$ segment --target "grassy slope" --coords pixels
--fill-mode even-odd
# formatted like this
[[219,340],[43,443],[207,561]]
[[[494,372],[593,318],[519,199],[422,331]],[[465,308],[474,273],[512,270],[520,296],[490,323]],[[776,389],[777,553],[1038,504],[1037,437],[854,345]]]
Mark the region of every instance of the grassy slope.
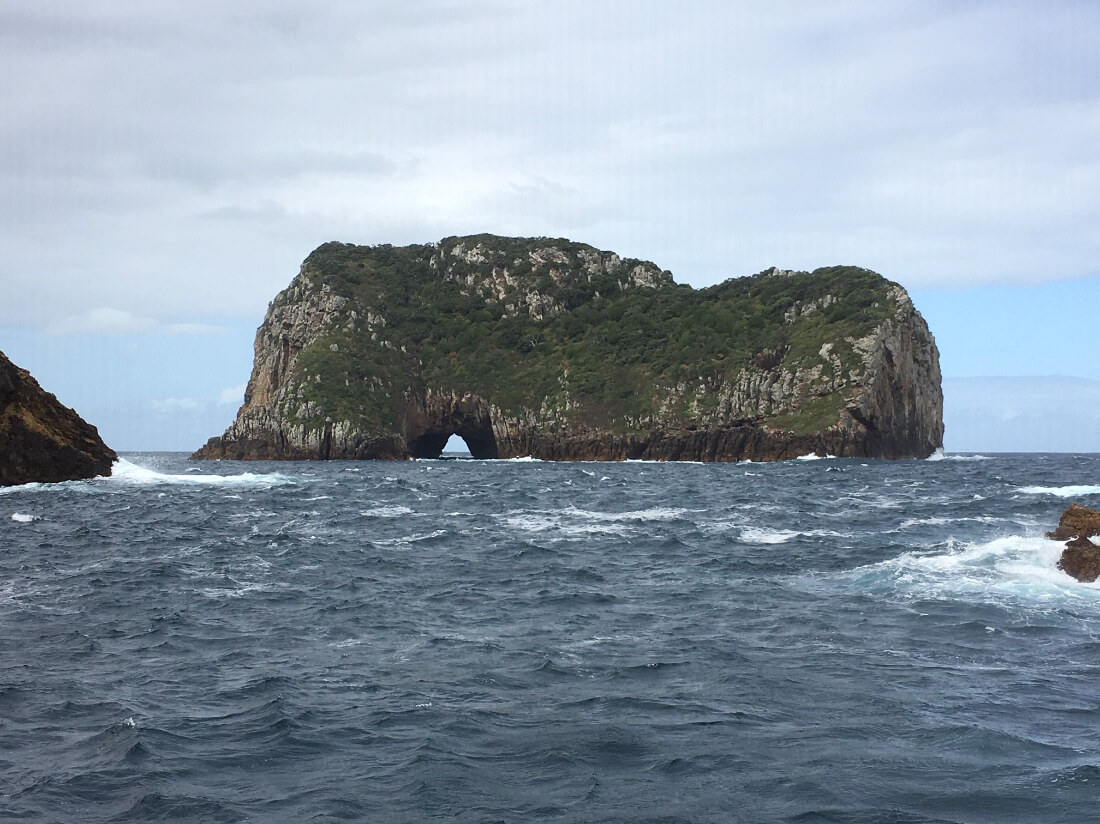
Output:
[[[573,403],[565,421],[623,430],[627,419],[649,416],[669,397],[667,387],[709,385],[734,378],[745,366],[794,368],[825,364],[818,352],[829,341],[843,360],[854,357],[845,339],[863,336],[895,309],[886,293],[892,284],[873,272],[854,267],[833,267],[788,275],[760,274],[696,290],[666,278],[661,287],[619,289],[616,274],[588,277],[575,268],[572,277],[552,279],[548,265],[532,266],[526,252],[553,245],[575,260],[577,250],[592,248],[562,240],[530,240],[483,236],[463,239],[469,249],[479,241],[500,254],[518,284],[500,301],[462,292],[470,288],[442,277],[428,262],[440,251],[437,246],[363,247],[329,242],[312,253],[306,263],[313,280],[328,283],[336,292],[354,300],[362,316],[368,307],[388,321],[374,342],[362,321],[353,332],[335,332],[311,345],[300,355],[298,371],[307,396],[334,418],[356,421],[365,432],[394,426],[400,391],[409,385],[474,392],[512,413],[562,400],[565,390]],[[843,397],[838,393],[807,403],[803,411],[773,421],[792,431],[817,431],[835,420]],[[504,307],[532,288],[564,305],[568,311],[538,321],[523,311],[507,317]],[[783,315],[797,302],[819,300],[829,294],[837,301],[790,324]],[[467,263],[445,255],[456,275],[484,277],[492,265]],[[441,245],[448,251],[457,239],[447,239]],[[624,261],[624,269],[631,269],[638,261]]]

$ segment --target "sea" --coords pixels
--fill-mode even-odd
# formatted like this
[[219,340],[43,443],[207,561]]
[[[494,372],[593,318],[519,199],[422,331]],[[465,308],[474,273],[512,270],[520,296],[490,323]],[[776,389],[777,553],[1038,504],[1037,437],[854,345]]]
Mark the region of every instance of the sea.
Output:
[[108,478],[0,490],[0,822],[632,822],[1073,823],[1100,821],[1100,586],[1077,583],[1056,568],[1062,544],[1044,538],[1071,500],[1100,508],[1100,455],[938,455],[928,460],[805,459],[778,463],[570,463],[456,460],[393,462],[189,463],[183,454],[130,453]]

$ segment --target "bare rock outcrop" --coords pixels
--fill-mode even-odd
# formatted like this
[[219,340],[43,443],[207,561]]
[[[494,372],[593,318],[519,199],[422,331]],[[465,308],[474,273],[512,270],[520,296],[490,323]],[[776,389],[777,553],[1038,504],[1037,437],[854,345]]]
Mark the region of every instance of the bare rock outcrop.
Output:
[[195,453],[194,458],[269,459],[433,458],[456,433],[478,458],[532,457],[550,460],[775,460],[810,454],[886,458],[926,457],[943,443],[942,398],[937,346],[925,322],[902,288],[863,268],[833,267],[810,273],[774,269],[698,291],[678,284],[658,266],[562,239],[501,238],[482,234],[414,247],[323,245],[306,259],[293,283],[274,299],[256,336],[254,368],[234,424]]
[[1100,535],[1100,512],[1079,505],[1074,502],[1063,513],[1056,529],[1045,534],[1048,538],[1067,542],[1058,563],[1058,567],[1079,581],[1087,583],[1095,582],[1100,575],[1100,547],[1093,543],[1089,538]]
[[73,410],[60,403],[55,396],[43,390],[29,372],[14,365],[4,354],[0,352],[0,486],[37,482],[48,483],[110,475],[112,465],[117,458],[116,453],[104,444],[95,427],[87,423]]

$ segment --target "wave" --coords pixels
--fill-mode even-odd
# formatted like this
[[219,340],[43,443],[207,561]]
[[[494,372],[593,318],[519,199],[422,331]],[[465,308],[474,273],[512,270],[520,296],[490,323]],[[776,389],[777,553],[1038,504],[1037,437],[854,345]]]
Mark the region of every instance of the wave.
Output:
[[692,511],[684,508],[662,507],[622,512],[604,512],[585,510],[570,506],[560,510],[517,510],[498,516],[510,527],[528,533],[555,533],[572,537],[582,537],[588,535],[626,535],[632,530],[650,523],[677,521],[687,518]]
[[408,507],[400,505],[383,505],[360,511],[360,515],[368,517],[381,518],[395,518],[413,514],[413,510]]
[[804,455],[796,457],[795,460],[802,461],[810,461],[826,459],[835,459],[836,455],[827,454],[824,456],[820,456],[814,453],[808,453]]
[[1056,487],[1032,486],[1020,487],[1016,491],[1023,494],[1050,495],[1065,498],[1095,495],[1100,495],[1100,485],[1068,485]]
[[828,530],[811,530],[805,531],[781,529],[772,529],[749,526],[742,526],[740,530],[740,540],[745,543],[767,545],[785,543],[795,538],[802,537],[847,537],[844,533]]
[[105,480],[132,485],[153,485],[170,484],[175,485],[238,486],[257,486],[266,488],[297,483],[293,478],[277,473],[266,474],[246,472],[233,475],[201,474],[167,474],[134,464],[127,460],[120,458],[114,465],[111,477]]
[[39,520],[38,516],[18,512],[16,512],[11,515],[11,520],[21,523],[30,523],[36,520]]
[[982,601],[1018,600],[1048,602],[1052,599],[1086,598],[1093,602],[1100,597],[1100,583],[1086,584],[1078,582],[1056,567],[1064,547],[1062,543],[1035,536],[1006,536],[986,542],[962,543],[949,542],[947,551],[927,554],[908,553],[842,574],[863,591],[898,594],[906,598],[928,599],[959,598]]
[[992,516],[984,515],[983,516],[959,517],[930,516],[921,518],[906,519],[894,530],[888,531],[899,531],[920,526],[943,526],[953,524],[971,523],[992,524],[1000,522],[1004,519]]
[[979,461],[994,460],[991,457],[978,454],[947,454],[941,446],[924,460],[934,462],[947,460],[954,461]]

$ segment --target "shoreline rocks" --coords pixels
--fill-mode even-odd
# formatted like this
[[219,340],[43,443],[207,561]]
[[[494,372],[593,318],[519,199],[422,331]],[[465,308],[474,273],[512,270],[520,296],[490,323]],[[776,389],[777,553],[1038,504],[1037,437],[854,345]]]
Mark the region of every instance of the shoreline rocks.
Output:
[[1100,547],[1089,539],[1100,534],[1100,512],[1072,502],[1063,513],[1056,529],[1045,534],[1049,539],[1067,542],[1057,565],[1062,570],[1080,582],[1093,583],[1100,575]]
[[118,455],[102,441],[96,428],[82,419],[73,409],[64,406],[54,395],[43,390],[29,372],[16,366],[0,351],[0,487],[36,482],[50,483],[109,475]]

